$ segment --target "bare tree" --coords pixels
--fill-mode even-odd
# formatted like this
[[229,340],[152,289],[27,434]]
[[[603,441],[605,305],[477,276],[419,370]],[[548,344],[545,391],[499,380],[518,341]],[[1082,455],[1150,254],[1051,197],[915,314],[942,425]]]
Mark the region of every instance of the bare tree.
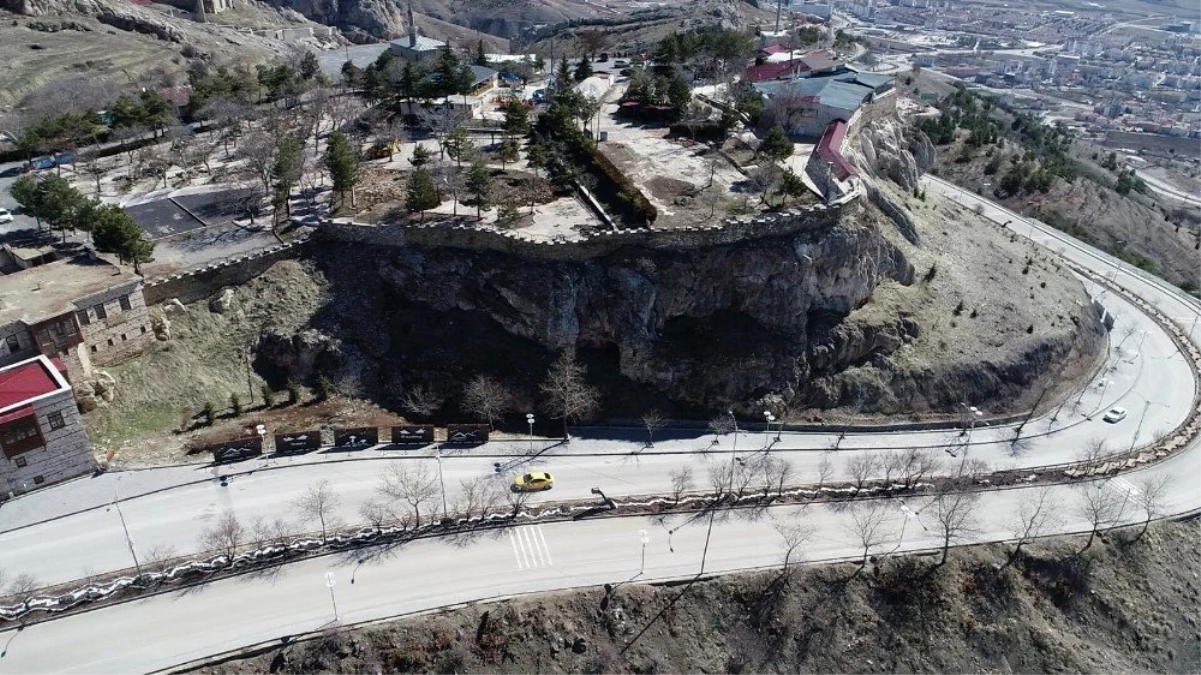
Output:
[[1046,533],[1059,519],[1060,503],[1054,498],[1051,487],[1043,487],[1034,492],[1033,498],[1022,500],[1014,530],[1014,534],[1017,539],[1014,549],[1007,558],[1006,566],[1010,565],[1016,561],[1023,546],[1032,540]]
[[794,475],[794,465],[789,461],[773,455],[764,455],[755,464],[762,481],[765,500],[769,497],[770,492],[774,490],[777,496],[781,496],[785,486]]
[[816,530],[813,524],[797,518],[784,521],[779,521],[774,524],[774,528],[783,540],[785,551],[782,569],[782,573],[787,577],[794,562],[793,557],[799,549],[811,540]]
[[359,515],[365,520],[378,532],[382,532],[382,528],[386,523],[395,519],[395,514],[389,506],[385,502],[375,499],[368,499],[360,505],[359,511]]
[[565,440],[570,440],[568,425],[570,421],[588,418],[596,412],[600,403],[599,391],[585,381],[586,368],[578,362],[574,351],[568,350],[561,353],[550,369],[545,380],[541,386],[541,390],[546,397],[550,414],[563,420],[564,436]]
[[425,462],[402,462],[391,463],[384,472],[376,489],[384,497],[407,504],[414,517],[415,527],[421,527],[421,507],[431,504],[440,491],[437,479],[430,471]]
[[920,448],[911,448],[900,453],[895,460],[897,463],[896,472],[904,487],[911,489],[917,486],[924,478],[937,472],[941,465],[940,461],[928,451]]
[[1128,496],[1111,487],[1106,480],[1078,484],[1081,500],[1076,505],[1075,514],[1090,523],[1090,535],[1081,552],[1090,548],[1096,536],[1118,524],[1125,514],[1128,504]]
[[449,108],[439,107],[433,108],[423,108],[419,110],[418,117],[422,126],[429,128],[439,144],[440,160],[445,160],[446,148],[446,140],[454,130],[460,127],[467,119],[462,112]]
[[660,430],[666,426],[666,420],[658,410],[653,409],[643,414],[641,420],[648,434],[647,439],[646,447],[654,447],[654,435],[656,431]]
[[283,518],[278,516],[270,520],[261,517],[252,522],[250,530],[256,547],[260,548],[271,545],[286,545],[292,536],[293,529]]
[[271,190],[271,181],[276,158],[277,144],[276,139],[264,131],[253,131],[242,138],[238,146],[238,156],[244,160],[247,169],[261,185],[264,194],[269,194]]
[[708,423],[708,428],[711,433],[719,436],[728,434],[734,431],[736,426],[736,419],[729,413],[719,413],[712,418]]
[[323,544],[327,539],[327,526],[332,524],[336,510],[342,500],[333,489],[327,479],[321,479],[307,488],[304,493],[292,503],[303,519],[309,521],[317,521],[320,525]]
[[934,519],[934,529],[942,540],[942,553],[938,566],[946,564],[950,546],[965,540],[978,531],[978,519],[977,514],[978,494],[971,492],[943,492],[932,499],[930,504],[922,509],[922,513],[930,513]]
[[818,465],[818,488],[822,488],[830,477],[833,471],[833,463],[829,453],[823,453]]
[[1088,473],[1098,469],[1103,465],[1110,454],[1106,446],[1106,441],[1101,438],[1093,438],[1086,441],[1085,445],[1079,452],[1077,456],[1077,461],[1080,465],[1082,471]]
[[693,473],[691,467],[684,466],[669,472],[672,488],[672,494],[675,506],[679,504],[683,493],[693,489]]
[[505,414],[513,409],[515,399],[511,390],[495,379],[482,374],[474,376],[465,387],[463,405],[467,411],[483,419],[493,428],[498,420],[502,419]]
[[861,491],[867,482],[878,474],[880,463],[878,456],[869,452],[863,452],[855,454],[847,463],[847,468],[851,476],[857,493]]
[[410,413],[419,417],[428,417],[432,415],[441,407],[443,399],[433,390],[423,385],[418,384],[404,392],[400,399],[400,403],[403,409]]
[[102,162],[97,148],[94,146],[78,154],[83,162],[82,169],[83,172],[93,178],[95,182],[95,196],[99,197],[101,193],[101,180],[109,172]]
[[1152,521],[1166,514],[1167,489],[1173,480],[1173,474],[1165,473],[1157,476],[1148,476],[1136,484],[1137,493],[1134,499],[1143,510],[1146,516],[1141,529],[1134,539],[1137,543],[1144,536]]
[[862,547],[863,553],[860,569],[866,566],[871,550],[882,545],[892,538],[892,528],[889,519],[891,511],[887,502],[875,500],[861,502],[853,503],[850,509],[850,520],[847,526],[858,545]]
[[532,493],[524,491],[512,490],[508,490],[505,494],[510,511],[510,515],[514,519],[521,514],[524,509],[526,503]]
[[453,163],[441,162],[433,169],[432,174],[440,193],[450,195],[452,200],[452,216],[457,218],[457,209],[460,202],[460,196],[466,191],[466,179],[460,167]]
[[246,531],[232,511],[225,511],[213,524],[203,530],[201,534],[201,544],[204,549],[210,551],[218,551],[228,559],[232,559],[244,542]]
[[499,483],[495,480],[489,480],[482,477],[478,477],[461,481],[459,495],[455,507],[456,512],[469,520],[476,517],[482,518],[493,512],[503,499],[502,491],[498,489]]
[[12,578],[7,587],[6,592],[8,595],[25,598],[32,594],[41,585],[36,576],[30,573],[22,573]]

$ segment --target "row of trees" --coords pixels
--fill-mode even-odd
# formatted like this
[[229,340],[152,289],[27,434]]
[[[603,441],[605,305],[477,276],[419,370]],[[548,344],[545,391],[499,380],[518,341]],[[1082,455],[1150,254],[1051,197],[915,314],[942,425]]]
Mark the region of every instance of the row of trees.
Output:
[[115,205],[106,205],[94,199],[86,198],[65,179],[56,175],[45,175],[38,177],[26,175],[14,182],[10,192],[26,212],[36,218],[40,229],[43,220],[52,228],[61,231],[64,242],[67,232],[81,231],[89,233],[97,250],[116,254],[121,262],[133,264],[135,272],[140,273],[140,265],[153,260],[154,244],[146,239],[144,232],[123,209]]

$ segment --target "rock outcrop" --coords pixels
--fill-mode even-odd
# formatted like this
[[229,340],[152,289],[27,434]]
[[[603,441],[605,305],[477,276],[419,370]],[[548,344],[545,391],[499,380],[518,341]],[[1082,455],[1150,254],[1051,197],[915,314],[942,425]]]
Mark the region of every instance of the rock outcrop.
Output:
[[303,381],[309,379],[316,373],[334,373],[342,366],[344,361],[340,341],[318,330],[306,329],[294,334],[278,329],[269,329],[260,334],[256,350],[259,368],[268,374],[275,374],[282,379]]
[[78,383],[73,387],[75,396],[80,409],[85,413],[107,405],[114,399],[116,386],[116,379],[106,371],[96,370],[91,377]]
[[896,348],[917,328],[902,321],[875,331],[837,331],[839,320],[867,301],[884,278],[912,284],[914,268],[873,226],[858,226],[846,220],[835,227],[690,251],[632,249],[585,261],[534,261],[488,252],[471,252],[458,249],[399,249],[377,261],[380,274],[396,298],[442,313],[456,313],[491,322],[510,335],[552,351],[589,347],[613,354],[621,376],[678,400],[699,406],[728,405],[773,392],[793,393],[813,378]]
[[858,144],[849,144],[848,155],[856,160],[860,168],[873,176],[890,179],[907,190],[912,190],[917,186],[919,177],[932,166],[935,158],[935,150],[929,138],[921,131],[905,125],[895,118],[887,118],[867,124],[858,134]]

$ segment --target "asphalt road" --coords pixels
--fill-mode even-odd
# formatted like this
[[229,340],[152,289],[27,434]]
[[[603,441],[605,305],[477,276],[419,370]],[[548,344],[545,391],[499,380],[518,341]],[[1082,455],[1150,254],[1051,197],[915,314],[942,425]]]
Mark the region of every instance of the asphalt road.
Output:
[[[321,627],[334,618],[324,572],[333,571],[340,621],[350,623],[419,611],[467,601],[623,581],[679,578],[699,572],[706,531],[703,523],[645,517],[525,526],[474,539],[435,539],[414,543],[359,565],[354,557],[327,556],[289,565],[268,576],[251,575],[114,606],[0,634],[0,672],[121,672],[154,670],[210,654]],[[1015,452],[1007,441],[1013,432],[991,427],[974,430],[970,455],[1009,466],[1037,466],[1071,459],[1089,438],[1105,437],[1116,451],[1184,418],[1198,386],[1161,330],[1140,320],[1129,306],[1090,281],[1088,285],[1123,324],[1131,323],[1138,332],[1110,358],[1114,369],[1099,376],[1107,385],[1084,391],[1080,410],[1052,425],[1046,416],[1026,428],[1040,434]],[[139,549],[171,536],[187,546],[199,525],[229,507],[243,518],[276,508],[318,476],[336,480],[346,508],[367,494],[382,461],[306,463],[229,479],[227,488],[212,480],[122,502]],[[708,463],[728,461],[730,454],[630,456],[631,445],[608,440],[578,441],[522,465],[550,468],[560,483],[547,497],[575,497],[597,483],[613,494],[646,492],[663,485],[665,474],[685,461],[693,465],[701,486]],[[120,559],[125,544],[114,512],[97,510],[5,533],[0,540],[0,567],[36,565],[39,573],[70,577],[85,561],[96,569],[128,565]],[[823,507],[777,507],[761,519],[733,519],[715,524],[705,571],[726,572],[779,564],[784,549],[772,521],[800,516],[819,529],[804,553],[809,561],[857,556],[847,529],[845,513]],[[1047,228],[932,178],[926,188],[948,194],[1026,236],[1141,296],[1186,330],[1196,323],[1201,306],[1169,285]],[[1047,488],[1061,505],[1058,532],[1085,531],[1089,526],[1073,514],[1083,489],[1115,490],[1130,498],[1144,477],[1172,475],[1167,507],[1174,514],[1201,508],[1201,492],[1189,478],[1201,475],[1201,449],[1196,445],[1156,465],[1112,479]],[[1034,487],[983,493],[978,511],[981,522],[975,541],[1008,539],[1018,507]],[[954,433],[866,434],[849,437],[835,456],[844,456],[855,448],[918,446],[939,449],[955,443]],[[898,507],[891,522],[897,542],[873,552],[931,547],[934,543],[921,520],[922,499],[911,499],[912,523]],[[831,437],[788,434],[773,450],[786,449],[802,475],[813,476]],[[450,500],[456,479],[489,473],[492,459],[475,454],[441,460]],[[1117,401],[1131,411],[1125,422],[1110,426],[1083,416]],[[699,450],[705,438],[659,442],[655,450]],[[766,435],[740,434],[740,454],[767,442]],[[641,530],[647,531],[645,570],[641,569]],[[734,438],[726,436],[717,448],[729,452]],[[1137,522],[1144,514],[1131,507],[1126,519]],[[428,458],[390,461],[437,462]]]

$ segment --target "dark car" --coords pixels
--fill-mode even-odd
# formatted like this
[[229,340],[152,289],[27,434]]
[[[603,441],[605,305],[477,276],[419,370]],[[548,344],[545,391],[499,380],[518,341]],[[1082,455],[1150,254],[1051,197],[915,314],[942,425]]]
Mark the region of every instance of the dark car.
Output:
[[39,159],[32,160],[30,164],[31,168],[35,170],[45,170],[54,168],[56,165],[55,160],[51,158],[37,158]]
[[58,165],[73,165],[76,160],[75,154],[67,152],[69,153],[61,153],[54,157],[54,162]]

